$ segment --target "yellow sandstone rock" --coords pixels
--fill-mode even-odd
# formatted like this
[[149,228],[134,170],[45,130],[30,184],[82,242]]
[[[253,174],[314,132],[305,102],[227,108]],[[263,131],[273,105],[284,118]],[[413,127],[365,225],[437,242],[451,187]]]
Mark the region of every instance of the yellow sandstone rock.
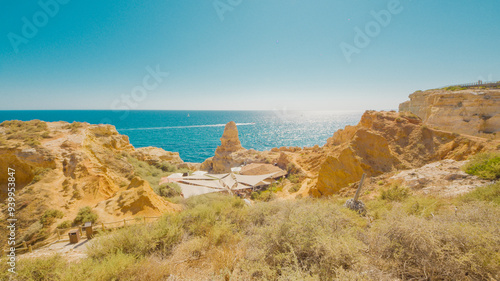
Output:
[[415,92],[409,96],[410,100],[401,104],[399,110],[413,113],[422,119],[424,123],[444,130],[477,136],[484,136],[497,134],[500,130],[500,89],[472,89],[456,91],[449,91],[443,89],[439,90],[432,90],[421,92]]

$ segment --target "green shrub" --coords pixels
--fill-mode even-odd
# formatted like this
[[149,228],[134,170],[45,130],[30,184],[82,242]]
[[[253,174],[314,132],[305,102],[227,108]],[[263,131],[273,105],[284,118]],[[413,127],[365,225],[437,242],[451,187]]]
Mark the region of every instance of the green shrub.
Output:
[[42,225],[47,226],[51,225],[54,221],[55,219],[59,219],[63,217],[64,215],[64,213],[62,211],[54,209],[47,209],[43,214],[40,219],[40,223],[42,223]]
[[147,181],[148,181],[151,186],[156,193],[160,195],[160,190],[159,183],[161,178],[169,176],[173,172],[178,172],[179,170],[172,164],[165,161],[158,165],[153,165],[130,156],[126,156],[128,161],[134,168],[134,174]]
[[89,206],[88,206],[80,209],[77,215],[73,221],[74,226],[75,225],[79,225],[83,223],[90,222],[94,223],[97,220],[98,216]]
[[389,201],[401,201],[407,198],[410,194],[409,190],[396,184],[393,184],[389,189],[382,191],[381,195],[381,199]]
[[38,219],[37,221],[30,225],[24,232],[23,238],[21,240],[26,241],[33,240],[31,239],[36,239],[42,231],[43,227],[43,225]]
[[268,190],[263,190],[265,191],[255,191],[251,193],[251,199],[254,200],[267,202],[273,200],[276,196],[274,193]]
[[173,164],[169,162],[165,161],[164,161],[160,163],[158,167],[159,168],[163,171],[166,172],[174,173],[175,172],[179,169],[176,168],[178,167]]
[[460,197],[461,201],[468,202],[476,200],[481,201],[487,201],[492,202],[498,205],[500,205],[500,181],[497,181],[496,183],[488,185],[482,187],[478,187],[472,191],[463,195]]
[[17,268],[17,274],[18,280],[61,280],[63,273],[64,268],[67,266],[67,263],[63,257],[59,255],[53,255],[53,256],[41,258],[30,258],[25,260],[19,261]]
[[168,198],[179,196],[182,194],[182,191],[180,187],[177,183],[167,183],[169,184],[161,185],[159,188],[159,195],[166,197],[170,197]]
[[56,227],[59,229],[66,229],[71,227],[72,225],[72,221],[68,220],[66,220],[62,222]]
[[428,218],[435,215],[442,205],[440,201],[436,199],[431,197],[416,196],[408,198],[404,203],[403,207],[408,215],[420,216]]
[[44,138],[50,138],[51,136],[49,131],[45,131],[47,132],[42,133],[41,137]]
[[456,91],[465,90],[468,88],[466,87],[454,86],[450,86],[445,88],[444,89],[444,90],[449,91]]
[[38,120],[24,121],[12,120],[14,121],[6,121],[0,124],[0,127],[4,127],[6,130],[6,135],[7,139],[23,140],[25,144],[32,146],[36,146],[40,145],[40,141],[43,135],[47,135],[45,134],[48,133],[48,127],[46,123],[42,121]]
[[[174,276],[180,280],[433,280],[500,280],[500,206],[479,200],[451,200],[409,194],[402,196],[399,190],[386,197],[402,201],[377,198],[367,201],[368,217],[362,217],[342,206],[346,199],[336,196],[326,199],[275,200],[271,202],[257,202],[249,207],[241,199],[225,194],[210,194],[188,198],[183,203],[184,211],[166,215],[157,221],[146,224],[134,225],[97,235],[88,245],[88,257],[78,261],[68,262],[62,258],[21,259],[18,264],[19,280],[165,280]],[[0,279],[4,279],[5,266],[3,259],[0,263]],[[390,189],[400,189],[398,185]]]
[[274,193],[281,191],[282,191],[283,187],[281,180],[274,182],[267,187],[267,190]]
[[182,236],[182,229],[179,222],[174,219],[168,218],[162,218],[157,224],[139,225],[134,225],[114,231],[108,235],[101,236],[96,238],[95,242],[88,246],[88,253],[90,257],[100,259],[112,255],[122,253],[134,256],[145,256],[154,253],[159,253],[168,254],[172,247],[179,241]]
[[292,187],[290,187],[289,191],[290,193],[294,193],[298,191],[299,189],[300,191],[301,185],[300,183],[295,183],[297,184],[292,185]]
[[500,152],[492,152],[490,153],[480,153],[473,156],[469,161],[463,168],[465,172],[469,174],[478,176],[480,178],[488,180],[493,180],[500,179]]
[[300,176],[296,174],[289,174],[287,178],[288,178],[291,183],[298,183],[300,179]]
[[304,276],[316,276],[321,280],[331,280],[338,268],[351,269],[363,259],[362,252],[366,249],[364,244],[356,238],[356,232],[365,224],[362,219],[348,212],[342,207],[331,203],[326,200],[313,201],[307,200],[298,200],[296,201],[275,201],[271,203],[259,203],[250,212],[248,217],[251,223],[248,244],[249,260],[258,262],[248,262],[244,270],[262,279],[276,279],[284,269],[299,272]]
[[81,122],[75,122],[68,124],[65,128],[65,129],[69,129],[72,133],[77,133],[79,129],[83,127],[85,125]]

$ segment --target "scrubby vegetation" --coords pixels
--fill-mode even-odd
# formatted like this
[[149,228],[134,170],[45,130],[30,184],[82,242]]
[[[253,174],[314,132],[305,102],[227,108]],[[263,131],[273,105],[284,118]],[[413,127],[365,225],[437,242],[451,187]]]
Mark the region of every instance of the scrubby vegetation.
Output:
[[66,126],[65,125],[65,129],[69,129],[71,132],[72,133],[77,133],[79,129],[83,127],[84,125],[84,123],[78,122],[75,122],[71,123]]
[[253,191],[251,194],[251,198],[252,200],[268,202],[276,198],[276,194],[274,194],[283,190],[283,179],[281,179],[271,184],[265,189]]
[[164,161],[158,164],[150,164],[133,157],[127,155],[127,160],[134,167],[134,171],[135,175],[140,177],[145,180],[149,182],[150,185],[157,194],[162,195],[161,190],[165,191],[165,187],[162,188],[158,185],[162,177],[166,177],[176,172],[185,173],[190,171],[186,168],[179,169],[174,165],[166,161]]
[[62,211],[54,209],[47,209],[43,214],[40,219],[40,223],[45,226],[49,226],[53,223],[55,219],[58,219],[63,218],[64,214]]
[[66,220],[64,221],[59,224],[58,224],[57,228],[59,229],[63,229],[70,228],[72,225],[72,221],[68,220]]
[[[248,207],[241,199],[221,194],[193,197],[183,201],[184,211],[174,214],[167,214],[157,222],[126,227],[97,237],[88,247],[88,257],[77,263],[71,263],[58,256],[40,259],[24,259],[18,262],[18,280],[164,280],[173,275],[190,280],[424,280],[496,280],[500,278],[500,205],[491,202],[491,198],[499,198],[499,183],[455,199],[445,199],[412,195],[410,191],[399,186],[389,188],[385,195],[366,202],[368,210],[367,216],[363,217],[343,207],[346,198],[309,199],[263,202]],[[0,279],[6,279],[6,269],[0,269]]]
[[497,181],[496,183],[481,187],[475,189],[475,190],[460,197],[461,200],[465,202],[478,201],[489,201],[496,204],[500,207],[500,181]]
[[88,206],[80,209],[77,215],[73,221],[74,226],[75,225],[78,225],[83,223],[90,222],[95,223],[93,222],[97,221],[98,215],[91,209],[92,208]]
[[53,169],[49,168],[35,167],[36,168],[32,168],[32,172],[34,176],[33,179],[30,184],[34,184],[41,180],[46,174],[52,170]]
[[158,191],[159,195],[170,198],[174,197],[179,196],[181,195],[182,191],[180,187],[177,183],[169,183],[160,186]]
[[444,90],[449,91],[455,91],[466,90],[467,88],[468,87],[454,86],[451,86],[443,88]]
[[389,201],[401,201],[405,199],[409,196],[409,191],[408,189],[397,184],[393,184],[387,189],[382,191],[381,195],[381,199]]
[[[14,121],[5,121],[0,124],[0,128],[1,127],[5,128],[5,138],[8,140],[14,139],[15,140],[23,140],[25,144],[32,146],[36,146],[40,145],[40,141],[43,137],[50,137],[47,135],[48,131],[48,127],[46,123],[42,121],[38,120],[26,121],[12,120]],[[7,141],[3,141],[4,143]]]
[[463,168],[466,173],[470,174],[475,175],[483,179],[489,180],[493,180],[500,179],[500,152],[490,152],[488,153],[480,153],[473,156],[469,161]]
[[294,193],[298,191],[299,189],[300,191],[301,185],[300,183],[296,183],[292,185],[289,190],[290,193]]

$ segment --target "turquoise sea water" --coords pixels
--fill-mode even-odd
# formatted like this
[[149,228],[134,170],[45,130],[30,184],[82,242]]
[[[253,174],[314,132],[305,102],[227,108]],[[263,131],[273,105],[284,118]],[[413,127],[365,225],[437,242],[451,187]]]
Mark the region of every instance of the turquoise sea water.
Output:
[[125,112],[103,111],[0,111],[0,122],[7,120],[21,120],[26,121],[36,119],[47,121],[87,122],[93,124],[110,124],[115,125],[119,133],[128,135],[132,144],[136,147],[155,146],[170,151],[179,152],[182,159],[187,162],[200,162],[213,155],[216,148],[219,144],[226,122],[233,121],[237,122],[241,144],[247,149],[268,150],[274,147],[289,146],[305,147],[303,146],[325,145],[327,138],[332,136],[335,131],[348,125],[354,125],[358,123],[363,112],[322,112],[300,111],[133,111]]

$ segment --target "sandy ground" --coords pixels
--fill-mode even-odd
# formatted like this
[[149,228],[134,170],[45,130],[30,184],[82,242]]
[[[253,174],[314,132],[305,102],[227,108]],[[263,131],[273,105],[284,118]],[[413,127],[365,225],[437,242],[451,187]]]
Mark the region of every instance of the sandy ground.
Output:
[[424,166],[420,168],[402,171],[390,178],[390,179],[403,182],[402,184],[420,193],[436,195],[446,197],[453,197],[464,193],[469,192],[478,187],[493,183],[490,181],[479,179],[478,177],[467,174],[460,169],[468,161],[441,160]]
[[90,241],[86,239],[82,239],[79,243],[75,244],[71,244],[68,242],[57,242],[53,244],[45,246],[39,249],[33,250],[33,253],[26,253],[19,256],[20,259],[29,258],[34,258],[55,255],[53,254],[58,254],[62,255],[69,261],[74,261],[87,257],[86,252],[85,252],[89,242]]

